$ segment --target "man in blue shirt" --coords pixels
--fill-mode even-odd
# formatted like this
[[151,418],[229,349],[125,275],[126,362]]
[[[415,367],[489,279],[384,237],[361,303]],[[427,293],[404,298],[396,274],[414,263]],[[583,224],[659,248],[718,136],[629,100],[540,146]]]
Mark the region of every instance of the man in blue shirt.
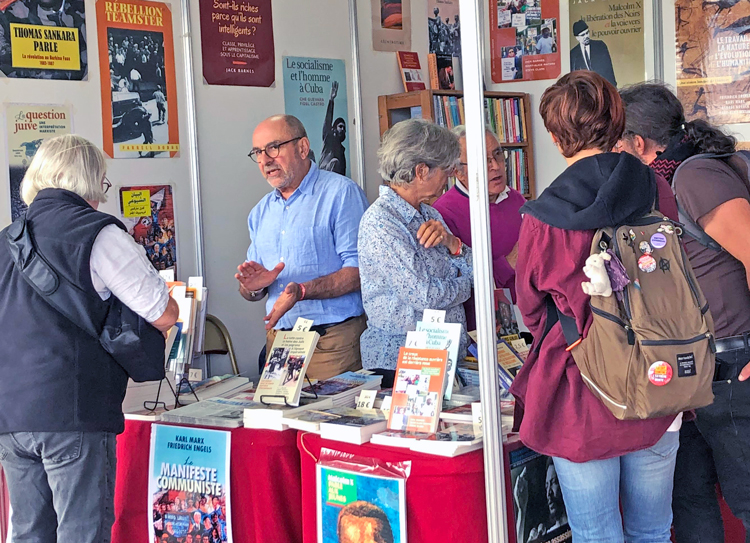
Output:
[[273,188],[250,212],[248,222],[251,241],[246,261],[237,268],[241,296],[250,301],[259,301],[267,295],[266,308],[267,349],[268,353],[278,330],[290,330],[300,316],[312,320],[321,337],[307,371],[309,378],[324,379],[344,372],[361,368],[359,337],[366,326],[360,291],[357,245],[359,222],[368,204],[363,191],[351,180],[335,173],[321,170],[310,159],[310,143],[303,125],[295,116],[277,115],[260,122],[253,135],[253,148],[249,155],[258,165],[262,174]]

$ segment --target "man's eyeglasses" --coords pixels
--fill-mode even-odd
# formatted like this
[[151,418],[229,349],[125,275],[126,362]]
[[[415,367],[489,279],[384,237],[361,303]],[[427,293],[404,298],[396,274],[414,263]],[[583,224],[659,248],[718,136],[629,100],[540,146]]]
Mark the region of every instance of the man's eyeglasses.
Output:
[[105,176],[102,182],[102,185],[104,194],[106,194],[108,191],[112,186],[111,182],[110,182],[106,176]]
[[[496,148],[492,153],[487,159],[488,166],[490,165],[490,161],[493,160],[495,161],[497,165],[503,165],[505,160],[505,154],[502,148]],[[469,164],[466,162],[459,162],[460,166],[466,167]]]
[[248,155],[254,162],[259,163],[261,155],[265,152],[266,156],[271,159],[275,158],[279,156],[281,146],[289,143],[294,142],[302,138],[304,136],[300,136],[282,142],[269,144],[265,148],[261,149],[256,148],[252,149]]

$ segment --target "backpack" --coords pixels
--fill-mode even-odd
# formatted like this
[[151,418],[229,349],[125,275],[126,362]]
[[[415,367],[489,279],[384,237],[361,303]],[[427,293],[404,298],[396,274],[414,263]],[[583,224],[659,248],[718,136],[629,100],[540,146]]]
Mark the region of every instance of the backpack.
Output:
[[742,160],[740,168],[745,168],[738,171],[737,167],[729,163],[728,164],[743,181],[750,192],[750,183],[749,179],[750,165],[750,151],[743,150],[739,150],[734,153],[728,154],[722,154],[704,153],[694,155],[684,160],[678,167],[673,176],[673,181],[672,185],[678,207],[679,219],[686,234],[697,241],[702,245],[716,251],[723,251],[721,245],[708,235],[698,223],[689,215],[681,204],[677,195],[676,187],[675,183],[678,178],[678,174],[685,165],[694,160],[701,159],[727,159],[734,156],[738,157]]
[[571,353],[587,386],[617,418],[622,420],[657,418],[708,405],[713,402],[712,384],[715,362],[714,326],[707,304],[682,246],[679,227],[659,213],[653,212],[628,224],[597,230],[591,245],[591,255],[610,249],[623,264],[630,281],[620,295],[591,296],[592,323],[585,337],[578,331],[575,319],[562,314],[549,296],[546,334],[555,322],[560,321]]

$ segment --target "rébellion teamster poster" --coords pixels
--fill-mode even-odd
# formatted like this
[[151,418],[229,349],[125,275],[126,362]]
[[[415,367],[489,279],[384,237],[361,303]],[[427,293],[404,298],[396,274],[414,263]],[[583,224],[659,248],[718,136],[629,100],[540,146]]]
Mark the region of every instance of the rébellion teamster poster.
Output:
[[683,105],[687,120],[704,119],[718,125],[750,122],[750,3],[712,0],[675,0],[676,56],[676,72],[677,94]]
[[227,543],[232,543],[230,496],[230,432],[178,426],[154,424],[152,428],[149,464],[149,541],[161,540],[166,533],[169,540],[185,541],[191,535],[193,543],[205,541]]
[[136,0],[98,0],[96,6],[97,11],[102,105],[103,151],[112,158],[167,158],[177,156],[179,149],[179,131],[171,6],[165,3]]

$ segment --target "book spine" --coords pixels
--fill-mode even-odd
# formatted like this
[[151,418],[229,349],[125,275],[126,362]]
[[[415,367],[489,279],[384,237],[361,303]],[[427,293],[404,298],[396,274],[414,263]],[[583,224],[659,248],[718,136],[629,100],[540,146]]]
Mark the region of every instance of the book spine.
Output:
[[429,53],[428,56],[428,70],[430,83],[430,87],[434,90],[440,89],[440,85],[438,75],[437,62],[437,58],[435,53]]

